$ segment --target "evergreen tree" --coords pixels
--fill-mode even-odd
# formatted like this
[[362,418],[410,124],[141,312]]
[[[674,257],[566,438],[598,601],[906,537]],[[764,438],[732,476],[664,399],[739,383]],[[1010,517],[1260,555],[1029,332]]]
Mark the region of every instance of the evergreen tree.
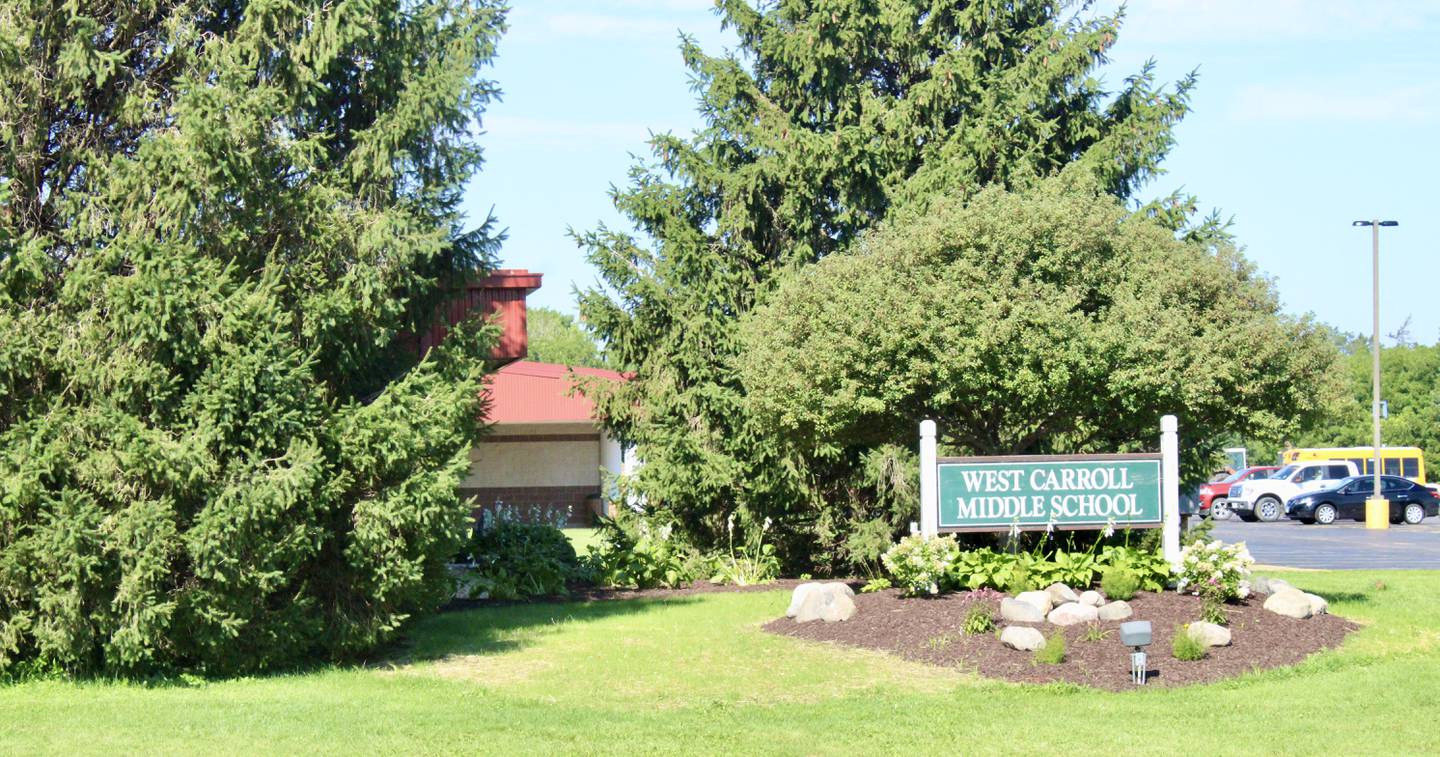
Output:
[[[1111,94],[1093,75],[1119,33],[1120,17],[1092,17],[1065,1],[981,2],[957,0],[784,0],[755,7],[742,0],[719,0],[717,11],[741,42],[735,53],[712,57],[687,38],[681,48],[694,80],[704,127],[688,139],[664,134],[652,141],[657,163],[635,167],[629,187],[614,193],[615,205],[635,223],[639,236],[603,227],[580,237],[606,286],[582,294],[584,320],[601,336],[611,363],[635,369],[636,379],[602,397],[599,406],[611,432],[636,443],[645,463],[635,483],[652,507],[673,516],[700,545],[718,541],[731,512],[778,519],[797,541],[791,558],[844,536],[812,517],[822,480],[850,473],[814,468],[785,451],[767,419],[750,413],[735,365],[738,322],[785,271],[812,263],[848,245],[860,233],[903,206],[918,214],[937,195],[972,193],[989,184],[1013,185],[1075,164],[1117,198],[1128,199],[1152,176],[1172,142],[1172,127],[1186,112],[1192,77],[1169,90],[1157,84],[1148,66]],[[1178,228],[1193,203],[1174,195],[1145,209]],[[866,469],[896,470],[883,462]]]
[[224,673],[358,653],[390,637],[407,618],[446,596],[445,559],[452,554],[469,512],[455,494],[481,414],[479,388],[492,331],[467,323],[422,361],[406,335],[430,324],[447,284],[488,266],[498,240],[488,221],[467,230],[458,208],[462,186],[482,162],[471,128],[496,88],[477,74],[492,57],[504,15],[490,0],[389,0],[253,2],[242,0],[0,0],[0,581],[0,673],[23,667],[79,674],[184,669]]

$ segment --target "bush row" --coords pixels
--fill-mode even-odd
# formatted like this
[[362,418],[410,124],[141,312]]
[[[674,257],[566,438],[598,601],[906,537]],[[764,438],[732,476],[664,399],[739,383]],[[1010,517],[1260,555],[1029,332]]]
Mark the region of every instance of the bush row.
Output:
[[479,524],[460,559],[465,567],[458,580],[463,591],[470,597],[509,600],[565,594],[571,585],[592,585],[638,589],[661,587],[672,588],[700,580],[741,585],[765,584],[778,578],[780,566],[773,544],[765,542],[768,522],[742,529],[738,544],[734,538],[735,524],[729,524],[732,537],[726,549],[704,553],[682,540],[669,524],[658,524],[628,513],[599,521],[599,539],[586,556],[578,556],[564,533],[556,525],[512,521],[502,515],[486,518]]
[[881,585],[893,585],[908,595],[938,594],[944,591],[989,588],[1012,593],[1040,589],[1058,581],[1074,588],[1090,587],[1098,579],[1110,598],[1127,599],[1140,590],[1161,591],[1171,582],[1171,565],[1154,549],[1117,545],[1101,546],[1098,540],[1084,551],[1039,547],[1031,551],[1011,553],[985,548],[965,550],[951,536],[931,537],[912,535],[902,539],[884,554],[882,562],[888,575]]

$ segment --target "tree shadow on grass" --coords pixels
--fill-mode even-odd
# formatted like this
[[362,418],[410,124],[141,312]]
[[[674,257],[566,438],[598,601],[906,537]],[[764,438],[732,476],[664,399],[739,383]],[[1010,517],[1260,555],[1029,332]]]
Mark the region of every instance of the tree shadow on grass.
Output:
[[1333,602],[1364,604],[1372,602],[1372,597],[1370,593],[1354,592],[1330,592],[1319,595],[1328,601]]
[[386,666],[410,664],[459,656],[494,655],[520,650],[535,644],[547,634],[571,623],[590,623],[614,617],[644,614],[665,608],[693,604],[698,600],[692,596],[573,602],[551,602],[528,604],[509,604],[443,613],[420,620],[396,643],[379,653],[372,663]]

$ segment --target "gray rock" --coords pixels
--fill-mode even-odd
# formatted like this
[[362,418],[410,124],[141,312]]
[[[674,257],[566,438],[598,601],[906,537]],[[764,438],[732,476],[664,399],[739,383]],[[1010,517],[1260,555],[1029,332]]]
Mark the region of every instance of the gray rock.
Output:
[[1098,620],[1098,611],[1095,607],[1074,602],[1068,602],[1052,610],[1047,617],[1048,621],[1054,625],[1067,626]]
[[1270,595],[1263,604],[1263,609],[1289,617],[1299,619],[1310,618],[1313,614],[1312,603],[1307,595],[1293,588],[1279,591]]
[[1263,594],[1273,594],[1288,588],[1293,588],[1288,582],[1282,579],[1263,576],[1252,576],[1250,579],[1250,587],[1253,592]]
[[1022,651],[1033,651],[1044,648],[1047,642],[1042,633],[1034,628],[1022,626],[1007,626],[1001,631],[1000,642],[1007,647]]
[[786,617],[795,617],[806,596],[811,592],[819,588],[823,585],[818,582],[807,582],[796,586],[792,593],[792,598],[786,613]]
[[795,622],[803,623],[819,620],[827,622],[838,622],[850,619],[856,612],[855,604],[850,595],[838,588],[841,584],[826,584],[806,593],[795,616]]
[[1051,596],[1053,605],[1058,606],[1070,602],[1079,602],[1079,597],[1071,588],[1064,584],[1056,582],[1045,589]]
[[1311,606],[1312,615],[1328,614],[1328,601],[1317,595],[1309,593],[1304,594],[1309,601]]
[[1227,646],[1231,644],[1231,632],[1228,628],[1212,623],[1202,621],[1189,624],[1187,631],[1188,636],[1193,640],[1207,647]]
[[1053,602],[1049,593],[1045,591],[1028,591],[1016,595],[1015,599],[1022,602],[1026,602],[1038,608],[1042,614],[1047,613],[1053,608]]
[[1124,600],[1117,600],[1108,603],[1097,608],[1097,615],[1099,620],[1108,621],[1116,621],[1123,620],[1132,616],[1133,612],[1132,608]]
[[1012,622],[1042,623],[1045,619],[1045,613],[1030,602],[1007,598],[1002,599],[1000,609],[1002,620]]
[[1078,601],[1083,604],[1099,608],[1098,607],[1104,604],[1104,598],[1099,592],[1092,590],[1087,590],[1080,594]]

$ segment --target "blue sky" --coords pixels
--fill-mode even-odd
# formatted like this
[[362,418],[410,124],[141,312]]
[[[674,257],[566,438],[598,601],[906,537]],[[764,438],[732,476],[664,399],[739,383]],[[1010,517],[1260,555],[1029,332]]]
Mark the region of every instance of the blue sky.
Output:
[[[1440,171],[1440,3],[1416,0],[1134,0],[1104,79],[1113,86],[1152,56],[1163,79],[1175,80],[1193,68],[1201,72],[1193,112],[1177,130],[1178,144],[1145,194],[1158,196],[1180,187],[1234,219],[1233,231],[1259,268],[1274,279],[1288,312],[1307,313],[1348,332],[1370,332],[1370,232],[1350,227],[1351,220],[1381,216],[1401,223],[1382,232],[1382,333],[1394,332],[1409,316],[1411,338],[1423,343],[1440,342],[1440,263],[1435,236],[1436,179]],[[487,164],[467,192],[467,207],[477,217],[492,207],[509,236],[502,250],[502,263],[545,273],[545,284],[530,302],[574,313],[573,288],[590,286],[596,278],[565,230],[594,228],[599,222],[629,228],[610,205],[607,189],[625,182],[632,154],[645,155],[649,131],[687,133],[698,125],[688,79],[675,44],[680,29],[695,36],[712,52],[732,44],[705,0],[516,0],[492,75],[505,95],[484,117]]]

